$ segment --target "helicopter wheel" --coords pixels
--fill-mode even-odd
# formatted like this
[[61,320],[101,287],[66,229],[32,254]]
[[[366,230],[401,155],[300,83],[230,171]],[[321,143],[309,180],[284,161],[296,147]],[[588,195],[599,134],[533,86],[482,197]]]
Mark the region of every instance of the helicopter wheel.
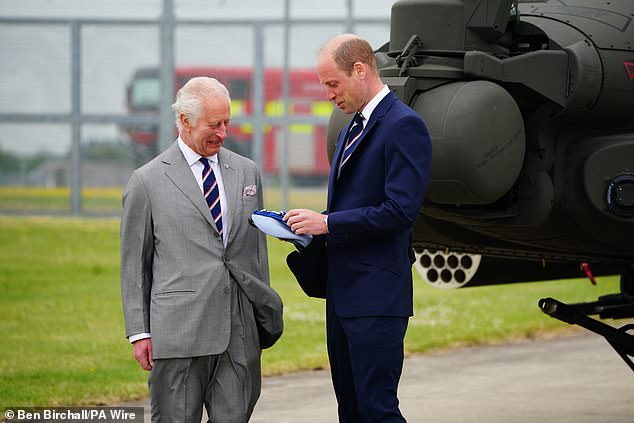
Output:
[[462,287],[468,284],[477,271],[480,265],[482,256],[477,254],[458,253],[424,249],[420,252],[415,252],[416,260],[414,267],[425,282],[430,285],[436,288],[447,289],[454,289]]

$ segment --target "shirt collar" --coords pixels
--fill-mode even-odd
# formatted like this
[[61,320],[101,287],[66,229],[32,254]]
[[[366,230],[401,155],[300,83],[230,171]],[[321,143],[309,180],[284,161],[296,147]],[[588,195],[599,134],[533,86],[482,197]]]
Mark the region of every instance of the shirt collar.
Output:
[[387,85],[384,85],[382,89],[368,102],[361,112],[364,118],[364,127],[371,115],[382,99],[389,94],[390,91]]
[[[185,158],[187,162],[190,167],[194,164],[199,161],[202,156],[194,151],[184,142],[180,136],[178,138],[178,145]],[[218,158],[216,153],[214,155],[206,158],[212,161],[218,163]]]

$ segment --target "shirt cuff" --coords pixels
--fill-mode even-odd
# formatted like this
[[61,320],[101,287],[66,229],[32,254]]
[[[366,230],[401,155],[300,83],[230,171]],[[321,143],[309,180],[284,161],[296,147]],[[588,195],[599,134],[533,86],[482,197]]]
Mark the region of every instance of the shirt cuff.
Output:
[[129,340],[131,344],[139,340],[149,338],[151,337],[150,333],[138,333],[140,334],[131,335],[129,338]]

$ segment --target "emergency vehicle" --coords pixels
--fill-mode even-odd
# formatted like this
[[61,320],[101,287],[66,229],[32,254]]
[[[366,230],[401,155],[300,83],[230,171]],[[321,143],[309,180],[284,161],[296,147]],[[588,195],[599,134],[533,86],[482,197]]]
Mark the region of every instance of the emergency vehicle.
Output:
[[[326,150],[326,122],[332,111],[332,106],[327,100],[314,69],[295,69],[289,71],[289,115],[296,117],[307,116],[324,118],[324,124],[307,123],[303,124],[291,123],[288,128],[288,153],[289,173],[295,180],[320,181],[328,177],[329,167]],[[197,76],[208,76],[216,78],[228,88],[231,96],[232,122],[225,146],[242,155],[250,156],[253,133],[253,125],[248,121],[248,117],[253,115],[253,72],[252,68],[226,67],[180,67],[175,69],[175,82],[174,93],[191,78]],[[159,114],[160,90],[160,77],[158,68],[141,68],[135,72],[127,88],[127,108],[130,115]],[[284,115],[283,80],[284,74],[282,69],[264,69],[263,111],[265,117],[280,117]],[[126,125],[123,129],[138,156],[144,156],[142,162],[157,154],[159,131],[158,125],[138,125]],[[263,128],[264,134],[262,171],[266,175],[276,175],[279,171],[279,148],[282,141],[283,126],[266,124]],[[247,118],[239,123],[235,123],[235,117]]]

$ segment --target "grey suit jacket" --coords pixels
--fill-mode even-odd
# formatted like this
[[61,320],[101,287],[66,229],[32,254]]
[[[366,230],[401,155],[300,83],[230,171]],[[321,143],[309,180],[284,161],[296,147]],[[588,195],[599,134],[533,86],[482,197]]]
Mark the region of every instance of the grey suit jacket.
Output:
[[270,286],[265,235],[247,223],[252,210],[261,208],[263,204],[260,175],[254,162],[223,148],[218,154],[232,225],[225,249],[203,196],[176,141],[163,153],[133,173],[124,191],[121,227],[121,290],[127,336],[145,332],[151,333],[154,359],[220,354],[226,350],[230,335],[230,285],[232,277],[239,284],[253,305],[262,347],[271,346],[282,333],[282,300]]

